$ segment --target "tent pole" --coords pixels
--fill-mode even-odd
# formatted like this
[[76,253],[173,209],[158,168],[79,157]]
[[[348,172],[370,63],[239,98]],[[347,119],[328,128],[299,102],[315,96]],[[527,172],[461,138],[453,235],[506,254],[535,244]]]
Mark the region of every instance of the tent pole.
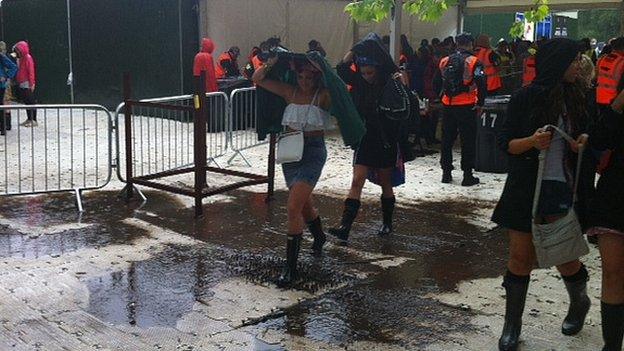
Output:
[[75,101],[74,94],[74,82],[73,71],[72,38],[71,15],[70,0],[66,0],[67,12],[67,17],[68,39],[68,44],[69,66],[69,73],[68,82],[70,86],[70,99],[72,105]]
[[395,0],[395,5],[393,6],[391,14],[392,16],[390,26],[390,53],[395,62],[398,64],[400,57],[400,44],[401,28],[402,6],[403,0]]
[[180,79],[180,95],[184,94],[184,71],[183,66],[184,68],[183,47],[182,22],[182,6],[181,1],[183,0],[178,0],[178,14],[179,48],[179,57]]

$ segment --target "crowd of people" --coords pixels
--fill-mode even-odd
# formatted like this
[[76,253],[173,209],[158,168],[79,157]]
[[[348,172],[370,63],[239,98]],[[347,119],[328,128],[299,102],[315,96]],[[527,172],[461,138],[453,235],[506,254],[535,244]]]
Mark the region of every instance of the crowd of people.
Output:
[[[27,105],[32,105],[36,104],[35,94],[36,82],[35,63],[33,58],[30,53],[30,45],[25,41],[20,41],[14,45],[11,53],[7,55],[7,48],[6,43],[0,41],[0,97],[3,104],[12,99],[16,99]],[[0,117],[0,135],[5,135],[7,131],[12,129],[10,111],[4,111]],[[35,108],[27,111],[27,120],[20,125],[27,127],[37,127],[37,116]]]
[[[604,351],[621,351],[624,330],[624,161],[624,37],[612,39],[599,53],[590,40],[575,41],[563,38],[526,42],[500,42],[493,49],[489,36],[462,34],[454,38],[423,40],[416,51],[411,48],[405,35],[401,40],[400,66],[389,56],[386,39],[372,34],[354,46],[334,69],[324,60],[325,52],[318,41],[312,39],[308,53],[290,54],[274,37],[253,50],[244,71],[261,91],[268,91],[284,103],[275,131],[283,129],[301,136],[301,143],[289,144],[296,157],[283,163],[283,172],[289,190],[287,260],[277,285],[287,288],[298,279],[297,263],[305,224],[314,237],[313,252],[320,254],[327,239],[313,201],[313,192],[327,159],[324,137],[325,132],[335,127],[330,116],[336,117],[344,143],[354,149],[352,180],[339,226],[328,230],[341,243],[346,243],[360,208],[360,198],[366,181],[372,181],[382,188],[381,205],[384,223],[377,234],[387,236],[393,232],[392,219],[395,203],[394,188],[405,181],[404,163],[411,160],[402,142],[408,118],[403,118],[388,106],[404,97],[396,83],[410,87],[420,99],[439,100],[442,108],[420,110],[422,136],[429,142],[436,143],[437,117],[442,119],[441,169],[443,183],[452,183],[452,146],[461,135],[463,186],[473,186],[480,182],[474,175],[476,120],[488,95],[512,92],[506,119],[498,135],[499,147],[508,154],[509,168],[507,181],[491,220],[508,230],[510,252],[503,283],[506,293],[505,323],[499,342],[499,350],[517,350],[531,271],[537,266],[557,266],[570,299],[569,308],[561,328],[563,335],[576,335],[581,331],[591,305],[587,292],[588,271],[582,263],[586,233],[598,245],[602,261],[601,317]],[[558,228],[557,239],[541,240],[546,228]],[[219,60],[233,62],[238,50],[231,49]],[[206,43],[205,50],[211,51],[211,43]]]

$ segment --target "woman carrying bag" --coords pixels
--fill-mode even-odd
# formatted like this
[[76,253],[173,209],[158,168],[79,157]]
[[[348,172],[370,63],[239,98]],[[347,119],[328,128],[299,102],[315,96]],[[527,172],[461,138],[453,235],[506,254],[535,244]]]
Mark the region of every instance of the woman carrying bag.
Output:
[[592,135],[592,147],[599,150],[611,150],[609,160],[601,174],[593,200],[589,209],[589,217],[593,227],[589,230],[588,235],[597,236],[602,262],[602,287],[601,308],[602,332],[605,345],[602,351],[621,351],[624,332],[624,114],[624,91],[619,94],[611,105],[612,109],[604,109]]
[[[499,343],[499,350],[517,350],[522,323],[522,318],[531,272],[537,262],[540,267],[555,265],[561,274],[570,298],[570,307],[562,325],[562,334],[575,335],[582,329],[590,304],[586,289],[588,277],[587,271],[578,258],[588,251],[574,209],[577,161],[588,139],[584,133],[589,122],[589,115],[582,89],[577,85],[580,59],[579,45],[575,42],[567,39],[555,39],[544,43],[536,58],[537,78],[531,85],[516,92],[509,104],[508,117],[499,135],[500,147],[509,153],[509,172],[503,193],[493,215],[493,221],[509,231],[510,255],[503,283],[506,291],[506,302],[505,323]],[[575,139],[566,140],[565,134],[570,135]],[[562,235],[572,236],[567,241]],[[574,243],[571,247],[565,243]]]
[[[283,172],[289,191],[287,208],[288,218],[287,262],[276,284],[281,287],[291,286],[298,278],[297,264],[301,243],[303,230],[306,223],[314,238],[313,251],[320,254],[326,239],[318,212],[314,206],[312,193],[319,179],[326,161],[327,153],[324,138],[325,131],[332,128],[331,115],[340,116],[338,120],[346,144],[353,145],[358,143],[365,131],[346,91],[346,87],[332,72],[325,60],[316,51],[305,55],[282,52],[271,58],[253,74],[253,80],[259,90],[258,108],[260,117],[271,120],[281,111],[278,126],[268,128],[274,131],[285,128],[288,132],[282,134],[278,142],[277,162],[282,164]],[[272,109],[267,109],[267,105],[272,105]]]

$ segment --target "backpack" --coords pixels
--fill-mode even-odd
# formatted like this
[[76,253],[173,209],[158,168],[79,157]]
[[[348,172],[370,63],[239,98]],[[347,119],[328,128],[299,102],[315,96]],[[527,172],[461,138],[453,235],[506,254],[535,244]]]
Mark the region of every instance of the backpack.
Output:
[[464,72],[465,62],[467,55],[457,52],[450,55],[446,66],[442,71],[443,86],[444,92],[448,97],[454,97],[469,91],[469,86],[464,84]]
[[391,120],[398,121],[404,121],[409,120],[412,113],[412,106],[413,96],[406,86],[396,79],[389,79],[385,86],[378,106],[380,114]]

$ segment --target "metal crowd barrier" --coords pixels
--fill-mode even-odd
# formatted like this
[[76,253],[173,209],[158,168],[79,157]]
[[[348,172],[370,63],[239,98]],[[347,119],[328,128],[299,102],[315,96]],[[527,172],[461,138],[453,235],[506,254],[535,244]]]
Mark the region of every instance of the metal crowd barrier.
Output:
[[[274,187],[275,161],[275,146],[276,136],[272,134],[268,161],[267,174],[256,174],[208,166],[209,159],[227,148],[227,135],[231,130],[230,107],[227,96],[223,93],[205,93],[205,72],[196,79],[197,93],[192,96],[193,105],[177,105],[167,101],[137,101],[131,99],[131,78],[129,74],[124,74],[124,113],[125,177],[126,185],[121,193],[129,200],[138,194],[144,201],[145,197],[135,185],[139,185],[195,198],[195,215],[200,217],[203,213],[202,199],[208,197],[251,185],[268,184],[267,199],[272,198]],[[193,124],[188,126],[186,137],[176,143],[171,141],[171,126],[164,127],[165,115],[170,119],[168,123]],[[207,187],[207,173],[244,178],[219,187]],[[194,174],[193,188],[184,185],[162,183],[157,180],[184,174]],[[183,160],[181,164],[172,163],[171,148],[175,154],[179,145],[181,150],[184,144],[193,148],[193,152],[187,151],[186,155],[192,155],[192,160]],[[214,139],[210,134],[215,134],[217,145],[215,150]],[[223,148],[219,148],[219,141],[225,141]],[[116,130],[120,135],[120,126],[118,122]],[[160,133],[157,127],[160,123]]]
[[[78,209],[82,211],[81,191],[99,189],[107,185],[111,179],[112,149],[112,119],[108,110],[101,105],[1,105],[0,115],[10,119],[12,130],[6,130],[6,135],[0,137],[0,195],[23,195],[70,191],[75,192]],[[36,111],[37,125],[29,129],[18,124],[27,120],[28,114]]]
[[[194,125],[193,114],[188,111],[154,107],[148,106],[135,106],[132,112],[133,166],[135,176],[140,176],[187,167],[193,164],[194,140]],[[229,107],[227,95],[220,92],[207,94],[207,133],[206,152],[209,164],[214,163],[219,166],[215,159],[226,154],[227,146],[227,125]],[[124,123],[120,123],[120,116],[124,113],[125,103],[121,103],[116,110],[114,119],[116,132],[115,136],[117,175],[121,181],[125,181],[122,171],[125,167],[125,148],[119,147],[126,142],[120,139],[125,136],[124,131],[125,127]],[[193,95],[178,96],[139,100],[141,102],[175,106],[189,107],[193,105]]]
[[228,161],[229,165],[239,155],[248,166],[252,166],[242,152],[242,151],[268,143],[268,141],[259,141],[256,130],[258,120],[257,111],[257,96],[255,87],[254,87],[233,90],[230,97],[230,120],[229,143],[230,147],[234,154]]

